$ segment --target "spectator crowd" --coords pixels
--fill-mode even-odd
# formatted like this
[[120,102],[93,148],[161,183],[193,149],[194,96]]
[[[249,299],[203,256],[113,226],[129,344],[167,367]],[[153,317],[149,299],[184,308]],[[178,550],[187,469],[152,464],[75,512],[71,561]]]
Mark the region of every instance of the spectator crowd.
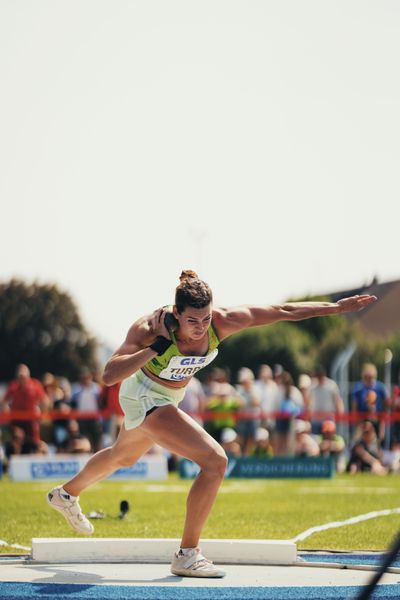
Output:
[[[394,386],[392,395],[378,379],[375,364],[365,364],[362,369],[360,380],[352,386],[347,413],[337,383],[328,377],[324,368],[319,366],[311,373],[301,374],[297,381],[280,365],[261,365],[256,373],[247,367],[241,368],[233,381],[228,370],[216,367],[209,371],[207,379],[203,384],[195,377],[190,381],[180,408],[197,420],[224,448],[228,456],[265,458],[280,457],[332,457],[339,472],[347,471],[353,473],[368,471],[377,474],[399,471],[400,441],[400,422],[387,417],[400,412],[400,387]],[[78,382],[71,384],[66,378],[47,373],[39,380],[32,377],[28,366],[22,364],[17,367],[15,379],[8,384],[0,396],[0,416],[10,416],[0,421],[0,458],[6,467],[11,456],[21,454],[91,453],[112,444],[116,438],[123,421],[123,414],[118,402],[119,384],[106,387],[88,368],[82,369]],[[171,457],[171,466],[179,457]]]

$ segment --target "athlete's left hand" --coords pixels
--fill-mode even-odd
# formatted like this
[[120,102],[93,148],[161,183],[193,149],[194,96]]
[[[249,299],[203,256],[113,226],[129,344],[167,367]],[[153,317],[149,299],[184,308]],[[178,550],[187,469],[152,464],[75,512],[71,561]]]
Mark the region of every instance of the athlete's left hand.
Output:
[[377,297],[373,295],[363,294],[365,295],[357,295],[339,300],[337,303],[340,308],[340,312],[345,312],[358,311],[368,306],[376,301]]

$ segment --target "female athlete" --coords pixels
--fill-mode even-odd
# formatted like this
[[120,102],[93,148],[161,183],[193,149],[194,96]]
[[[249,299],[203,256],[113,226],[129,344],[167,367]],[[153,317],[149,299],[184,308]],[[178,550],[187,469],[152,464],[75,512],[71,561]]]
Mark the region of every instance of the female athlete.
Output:
[[65,484],[50,491],[47,496],[48,503],[63,514],[73,528],[89,536],[93,531],[93,526],[83,514],[79,505],[79,495],[84,489],[105,478],[122,467],[132,465],[156,443],[173,453],[189,459],[200,466],[200,471],[192,486],[187,499],[186,515],[180,549],[173,556],[171,570],[174,575],[198,577],[223,577],[224,573],[202,555],[199,546],[201,532],[212,507],[226,469],[227,459],[223,449],[200,425],[178,407],[190,378],[216,358],[220,342],[243,329],[284,320],[294,321],[315,317],[360,310],[376,300],[376,296],[362,295],[342,299],[335,303],[323,302],[301,302],[264,306],[242,306],[231,308],[213,308],[211,288],[192,271],[186,269],[181,275],[173,306],[160,308],[136,321],[129,330],[125,340],[105,365],[103,380],[107,386],[121,381],[120,403],[125,415],[124,423],[114,446],[101,450],[92,456],[81,472]]

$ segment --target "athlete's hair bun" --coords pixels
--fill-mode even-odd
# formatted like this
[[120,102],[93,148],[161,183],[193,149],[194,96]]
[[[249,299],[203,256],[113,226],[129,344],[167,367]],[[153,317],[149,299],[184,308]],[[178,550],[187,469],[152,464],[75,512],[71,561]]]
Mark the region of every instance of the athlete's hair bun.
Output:
[[192,270],[183,270],[179,278],[181,282],[185,281],[185,280],[193,278],[194,279],[198,279],[198,277],[197,273]]
[[212,292],[208,284],[203,281],[198,277],[197,273],[192,270],[183,270],[180,276],[180,282],[176,289],[175,298],[175,305],[179,314],[182,314],[186,307],[199,308],[203,308],[212,302]]

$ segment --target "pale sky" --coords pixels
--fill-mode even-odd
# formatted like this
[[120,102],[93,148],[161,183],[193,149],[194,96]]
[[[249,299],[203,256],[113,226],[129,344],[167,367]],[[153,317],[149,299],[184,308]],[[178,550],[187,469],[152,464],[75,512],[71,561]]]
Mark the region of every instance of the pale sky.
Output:
[[172,300],[181,269],[192,268],[213,287],[216,305],[278,303],[290,297],[349,288],[369,282],[376,274],[381,282],[400,278],[400,76],[400,2],[385,0],[258,0],[0,0],[0,200],[1,204],[0,281],[19,276],[27,281],[54,282],[72,295],[90,332],[113,347],[120,343],[133,320]]

